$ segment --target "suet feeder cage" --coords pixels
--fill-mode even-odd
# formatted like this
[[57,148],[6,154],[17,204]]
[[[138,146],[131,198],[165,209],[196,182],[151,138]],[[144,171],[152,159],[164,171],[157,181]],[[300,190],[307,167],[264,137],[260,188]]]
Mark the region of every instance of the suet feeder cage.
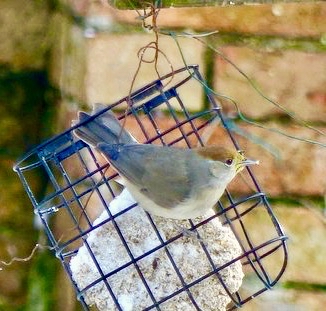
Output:
[[[34,207],[35,214],[39,216],[56,257],[60,260],[75,289],[77,298],[85,310],[151,310],[234,310],[274,286],[284,272],[287,261],[286,237],[264,193],[250,168],[244,169],[243,178],[251,190],[244,196],[233,194],[228,188],[220,201],[216,202],[215,211],[207,216],[180,222],[153,216],[141,210],[129,195],[116,186],[117,174],[100,154],[75,137],[72,131],[81,124],[76,124],[64,132],[41,144],[22,158],[14,167]],[[106,111],[112,110],[118,118],[140,142],[192,148],[206,143],[206,136],[212,126],[218,127],[231,145],[237,150],[241,149],[215,96],[202,77],[197,66],[193,65],[172,72],[99,111],[83,122],[91,122]],[[205,98],[207,108],[200,112],[189,112],[186,100],[191,92],[195,95],[192,100]],[[48,178],[47,194],[41,196],[35,191],[33,179],[34,174],[42,174]],[[263,234],[254,235],[254,227],[248,220],[258,214],[266,220]],[[100,209],[102,216],[93,214]],[[169,122],[162,122],[162,115]]]

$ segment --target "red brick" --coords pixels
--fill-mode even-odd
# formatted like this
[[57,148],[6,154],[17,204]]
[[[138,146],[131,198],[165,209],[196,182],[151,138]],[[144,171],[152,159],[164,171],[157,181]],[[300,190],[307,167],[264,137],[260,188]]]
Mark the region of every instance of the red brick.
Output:
[[[326,69],[325,65],[326,61],[326,54],[312,53],[308,53],[296,51],[273,51],[255,50],[244,47],[227,46],[220,49],[223,53],[244,72],[263,93],[264,95],[280,104],[283,108],[295,113],[300,118],[311,121],[326,121]],[[216,55],[215,78],[215,87],[218,92],[228,96],[235,100],[244,114],[252,118],[266,118],[275,115],[281,115],[286,113],[271,103],[264,99],[234,67]],[[229,111],[235,111],[234,104],[225,102],[225,108]]]
[[[322,218],[322,215],[318,216],[318,211],[314,209],[314,205],[308,205],[308,209],[299,205],[291,207],[278,204],[272,207],[278,219],[282,225],[288,238],[289,258],[287,269],[279,282],[293,281],[306,282],[309,284],[323,284],[325,278],[323,273],[325,265],[324,259],[326,255],[326,243],[324,237],[326,233],[325,225]],[[247,311],[276,310],[301,310],[318,311],[323,309],[326,302],[326,294],[323,292],[304,290],[304,288],[297,290],[290,290],[280,286],[258,297],[251,302],[244,305],[243,310]],[[245,216],[247,230],[250,230],[250,235],[253,239],[257,238],[268,237],[275,235],[275,231],[271,230],[270,219],[260,209],[256,209],[256,211]],[[270,255],[263,263],[266,267],[268,267],[269,275],[276,275],[279,271],[281,256]],[[253,290],[253,287],[258,285],[248,282],[241,290]],[[249,279],[253,280],[253,276]]]
[[[162,9],[159,14],[158,19],[158,26],[162,28],[180,28],[193,29],[198,31],[217,30],[221,32],[235,32],[251,34],[261,34],[304,37],[310,36],[319,38],[326,30],[326,25],[324,21],[326,14],[326,3],[320,2],[316,3],[284,3],[253,5],[204,7],[188,8],[176,8]],[[133,11],[113,10],[116,19],[122,22],[139,23],[136,19],[137,14]]]
[[[324,148],[320,146],[310,144],[296,140],[262,129],[248,125],[242,125],[240,128],[255,136],[254,140],[250,141],[242,137],[239,138],[240,146],[246,153],[249,157],[260,160],[260,165],[253,167],[253,171],[263,189],[268,195],[275,196],[317,196],[322,196],[325,194],[326,184],[325,175],[326,177],[326,153]],[[287,134],[302,138],[316,140],[326,145],[325,137],[314,132],[302,127],[291,125],[282,125],[271,122],[263,124],[268,128],[275,128]],[[258,139],[262,139],[264,144],[268,144],[278,152],[280,156],[279,160],[264,148]],[[241,179],[237,178],[233,184],[233,190],[242,192],[247,190],[242,186]],[[210,137],[208,143],[217,143],[220,139],[219,131]],[[317,128],[325,132],[326,128]]]
[[[138,52],[156,39],[153,34],[103,34],[87,41],[87,66],[86,83],[87,101],[90,105],[96,102],[111,103],[128,96],[133,83],[132,92],[159,78],[155,70],[155,62],[147,63],[143,62],[137,74],[137,68],[139,64]],[[171,65],[174,70],[184,67],[184,63],[177,45],[171,37],[161,37],[159,40],[159,49],[165,54],[159,53],[157,67],[160,77],[172,71]],[[183,54],[188,64],[196,63],[203,66],[203,46],[192,40],[183,38],[179,40],[181,45]],[[198,110],[202,108],[203,102],[203,98],[201,92],[194,92],[194,87],[190,84],[186,91],[186,100],[189,109]],[[154,61],[154,49],[150,48],[145,51],[144,60]],[[136,75],[135,82],[132,81]]]

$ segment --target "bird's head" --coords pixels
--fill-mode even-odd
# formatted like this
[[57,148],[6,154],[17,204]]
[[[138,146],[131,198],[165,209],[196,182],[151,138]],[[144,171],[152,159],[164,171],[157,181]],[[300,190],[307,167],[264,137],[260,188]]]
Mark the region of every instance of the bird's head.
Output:
[[256,165],[260,162],[256,160],[247,159],[245,156],[243,151],[233,151],[220,146],[211,145],[213,146],[209,146],[201,147],[197,148],[196,151],[199,155],[207,159],[214,161],[218,161],[222,163],[236,174],[243,170],[245,166]]

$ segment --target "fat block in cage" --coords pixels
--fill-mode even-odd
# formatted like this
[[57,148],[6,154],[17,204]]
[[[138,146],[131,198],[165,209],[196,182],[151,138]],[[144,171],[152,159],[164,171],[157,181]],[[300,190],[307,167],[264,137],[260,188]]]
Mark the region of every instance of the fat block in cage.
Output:
[[[153,82],[115,103],[98,109],[91,115],[74,124],[72,128],[40,145],[23,157],[14,167],[20,178],[43,224],[48,237],[57,257],[62,263],[76,291],[76,295],[85,310],[93,310],[93,306],[99,310],[234,310],[275,285],[285,270],[287,259],[286,236],[250,168],[245,168],[242,175],[251,190],[249,194],[241,197],[232,195],[228,188],[212,210],[202,216],[187,220],[169,219],[149,214],[139,206],[127,189],[121,191],[116,182],[119,176],[101,154],[84,142],[75,137],[74,132],[83,126],[91,126],[106,113],[113,111],[119,121],[140,143],[193,148],[205,145],[205,131],[214,125],[223,131],[224,138],[215,144],[226,143],[233,146],[234,150],[241,150],[213,93],[207,86],[196,66],[189,66],[175,71]],[[190,91],[199,92],[206,98],[207,110],[198,113],[188,112],[185,93]],[[254,236],[247,219],[256,213],[264,214],[269,220],[269,228],[264,228],[265,234]],[[49,184],[47,194],[41,197],[34,192],[32,179],[35,173],[46,174]],[[254,288],[240,286],[247,276],[256,283]],[[59,233],[53,229],[53,222],[64,224]]]
[[[230,228],[221,225],[217,218],[197,228],[195,232],[184,232],[189,228],[189,221],[175,220],[154,216],[149,219],[143,210],[136,207],[115,220],[136,262],[132,263],[130,258],[113,225],[108,220],[108,215],[106,211],[95,221],[93,225],[103,222],[107,222],[89,234],[87,242],[104,274],[114,274],[108,281],[122,310],[138,310],[149,309],[153,302],[147,291],[150,290],[156,301],[160,301],[160,310],[194,310],[194,303],[201,310],[225,310],[230,300],[223,285],[232,293],[236,292],[241,285],[243,276],[242,267],[239,261],[229,265],[229,262],[241,255],[241,248]],[[90,305],[95,304],[99,310],[117,310],[104,281],[97,282],[101,277],[85,245],[79,249],[77,256],[72,258],[70,265],[73,277],[79,288],[84,288],[96,281],[97,284],[85,291],[85,301]],[[136,203],[126,189],[109,204],[110,210],[114,215]],[[221,266],[226,265],[219,272],[219,278],[212,272],[213,267]],[[181,290],[187,284],[189,290]],[[161,244],[167,244],[162,249]],[[204,219],[196,218],[199,222]],[[178,295],[174,293],[181,291]]]

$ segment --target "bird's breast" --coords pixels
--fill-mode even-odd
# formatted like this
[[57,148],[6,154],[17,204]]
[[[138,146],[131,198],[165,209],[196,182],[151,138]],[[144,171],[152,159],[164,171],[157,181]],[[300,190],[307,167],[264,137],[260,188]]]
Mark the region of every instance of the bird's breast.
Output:
[[[172,207],[163,206],[149,198],[146,193],[133,184],[126,182],[126,186],[129,191],[134,198],[142,208],[151,214],[167,218],[180,219],[190,219],[202,216],[217,203],[223,193],[225,189],[225,185],[221,185],[217,180],[215,183],[213,182],[205,187],[199,187],[190,192],[190,196],[186,198],[181,202]],[[168,193],[165,195],[169,195]]]

